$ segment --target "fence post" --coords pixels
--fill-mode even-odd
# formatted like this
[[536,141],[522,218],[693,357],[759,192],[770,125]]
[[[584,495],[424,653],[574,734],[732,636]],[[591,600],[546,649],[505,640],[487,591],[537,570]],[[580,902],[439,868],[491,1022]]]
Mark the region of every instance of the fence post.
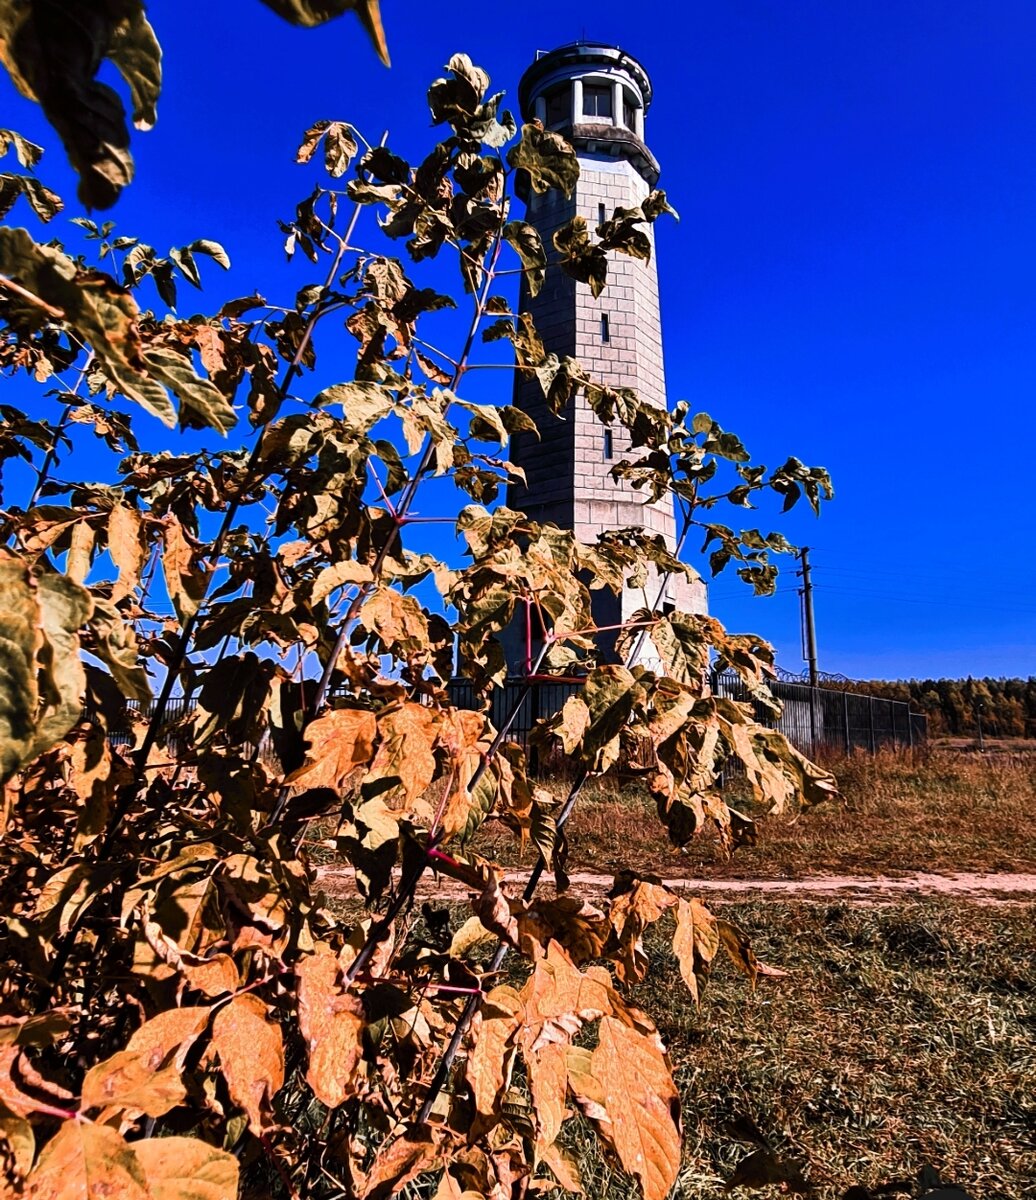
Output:
[[848,691],[843,690],[843,722],[844,730],[845,750],[847,755],[851,753],[852,748],[850,734],[848,696]]
[[872,755],[876,750],[874,715],[874,698],[872,694],[869,698],[869,728],[870,748]]

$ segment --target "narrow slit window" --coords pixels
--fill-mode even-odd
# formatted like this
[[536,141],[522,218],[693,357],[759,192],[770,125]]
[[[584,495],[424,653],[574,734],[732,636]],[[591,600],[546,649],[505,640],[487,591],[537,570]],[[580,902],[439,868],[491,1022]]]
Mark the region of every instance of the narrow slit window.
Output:
[[607,314],[601,314],[601,338],[602,342],[606,343],[610,341],[609,319]]
[[606,209],[604,204],[600,203],[598,206],[598,224],[603,225],[606,221]]
[[606,428],[603,434],[603,456],[605,460],[612,460],[614,456],[614,451],[613,430]]

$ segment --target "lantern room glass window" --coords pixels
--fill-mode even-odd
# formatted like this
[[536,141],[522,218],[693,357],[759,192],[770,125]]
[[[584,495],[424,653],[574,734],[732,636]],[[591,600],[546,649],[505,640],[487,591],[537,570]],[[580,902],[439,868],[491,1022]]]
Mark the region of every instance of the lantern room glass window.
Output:
[[550,127],[568,122],[571,118],[571,94],[569,88],[559,88],[548,94],[546,98],[546,125]]
[[583,115],[588,117],[605,118],[611,119],[613,111],[612,104],[612,88],[608,85],[584,84],[583,91]]

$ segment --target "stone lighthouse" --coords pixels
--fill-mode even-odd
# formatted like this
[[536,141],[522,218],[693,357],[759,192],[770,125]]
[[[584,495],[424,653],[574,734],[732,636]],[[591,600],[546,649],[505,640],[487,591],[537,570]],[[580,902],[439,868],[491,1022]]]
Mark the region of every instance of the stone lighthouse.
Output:
[[[520,81],[519,101],[524,121],[535,119],[568,139],[578,154],[581,176],[571,199],[554,188],[543,195],[526,193],[527,218],[538,230],[550,253],[554,231],[580,214],[591,230],[612,217],[616,207],[636,207],[658,182],[660,168],[645,141],[645,117],[653,96],[649,78],[640,63],[617,47],[582,41],[537,56]],[[671,501],[645,505],[644,496],[626,483],[612,480],[609,471],[619,459],[636,456],[628,434],[621,426],[603,427],[581,393],[560,418],[549,412],[537,380],[516,379],[515,403],[535,419],[541,437],[517,435],[510,456],[526,472],[527,486],[509,488],[508,502],[535,519],[573,530],[580,540],[593,543],[602,531],[638,525],[663,536],[672,550],[678,538]],[[667,408],[657,270],[653,253],[650,263],[619,254],[609,256],[607,287],[594,299],[588,286],[552,270],[536,298],[522,288],[520,310],[530,313],[547,350],[575,357],[598,382],[635,390],[645,401]],[[617,625],[644,607],[705,613],[708,593],[701,579],[672,578],[659,596],[661,580],[653,573],[644,588],[627,588],[620,597],[595,591],[594,608],[597,625]],[[531,658],[527,644],[519,651],[513,629],[507,639],[512,670]],[[606,654],[615,636],[601,638]],[[652,226],[643,226],[653,242]],[[644,659],[654,658],[650,645]]]

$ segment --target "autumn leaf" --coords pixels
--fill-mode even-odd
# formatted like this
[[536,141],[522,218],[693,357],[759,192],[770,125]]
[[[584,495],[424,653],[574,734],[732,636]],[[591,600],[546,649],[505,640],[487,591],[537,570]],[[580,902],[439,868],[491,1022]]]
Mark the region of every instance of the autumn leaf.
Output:
[[162,1116],[185,1098],[187,1092],[180,1078],[186,1052],[208,1024],[210,1009],[205,1006],[167,1010],[146,1022],[132,1036],[126,1048],[90,1069],[82,1084],[82,1104],[84,1109],[114,1106],[141,1112],[155,1118]]
[[550,1146],[558,1136],[566,1114],[567,1062],[565,1047],[557,1043],[548,1043],[526,1055],[530,1086],[538,1127],[537,1145],[541,1147]]
[[192,1137],[166,1136],[137,1141],[132,1144],[132,1149],[145,1173],[152,1200],[237,1200],[239,1169],[235,1156]]
[[373,712],[363,709],[333,709],[309,724],[305,733],[307,745],[306,758],[302,766],[286,777],[285,783],[310,788],[330,788],[338,792],[357,768],[368,764],[372,758],[377,730],[377,721]]
[[420,1174],[431,1169],[439,1160],[439,1152],[432,1134],[425,1127],[406,1130],[402,1135],[382,1143],[368,1173],[365,1184],[359,1193],[359,1200],[384,1200]]
[[141,519],[138,510],[125,504],[117,504],[112,508],[108,524],[108,550],[118,571],[118,578],[112,592],[112,602],[116,603],[133,592],[140,582],[140,575],[145,559],[145,552],[141,536]]
[[487,1117],[497,1114],[504,1094],[509,1085],[515,1052],[515,1040],[521,1023],[522,1001],[518,993],[508,985],[499,985],[488,992],[472,1024],[473,1047],[467,1058],[465,1069],[467,1079],[473,1091],[477,1111]]
[[330,1108],[336,1108],[355,1092],[355,1076],[362,1057],[363,1008],[360,1000],[339,988],[339,961],[324,944],[318,944],[316,952],[301,959],[296,968],[299,985],[298,1008],[300,1032],[307,1045],[309,1058],[306,1078],[317,1099]]
[[754,987],[758,977],[780,977],[787,976],[788,972],[767,965],[759,961],[746,934],[736,925],[723,919],[716,919],[715,924],[720,943],[733,963],[748,977]]
[[601,1085],[608,1122],[604,1128],[625,1170],[638,1179],[644,1200],[665,1200],[676,1180],[680,1163],[679,1100],[665,1057],[655,1038],[647,1036],[608,1016],[601,1021],[599,1041],[592,1054],[591,1074]]
[[696,1004],[700,1002],[701,992],[710,973],[713,961],[720,945],[720,937],[716,920],[703,903],[699,899],[686,900],[680,898],[677,905],[676,924],[673,940],[673,950],[679,964],[680,972]]
[[270,1101],[283,1084],[285,1067],[283,1041],[279,1026],[270,1020],[266,1004],[251,992],[236,996],[226,1007],[219,1011],[213,1023],[211,1049],[217,1055],[233,1101],[247,1113],[250,1128],[258,1134],[267,1126]]
[[425,793],[435,774],[434,747],[438,736],[439,714],[423,704],[407,701],[384,709],[378,716],[377,727],[380,743],[369,772],[362,783],[365,794],[381,794],[387,791],[392,795],[398,794],[401,806],[407,810]]
[[35,1166],[26,1179],[25,1194],[27,1200],[95,1200],[102,1196],[107,1200],[153,1200],[144,1170],[133,1149],[114,1128],[101,1124],[69,1120],[62,1123],[54,1136],[43,1149]]

